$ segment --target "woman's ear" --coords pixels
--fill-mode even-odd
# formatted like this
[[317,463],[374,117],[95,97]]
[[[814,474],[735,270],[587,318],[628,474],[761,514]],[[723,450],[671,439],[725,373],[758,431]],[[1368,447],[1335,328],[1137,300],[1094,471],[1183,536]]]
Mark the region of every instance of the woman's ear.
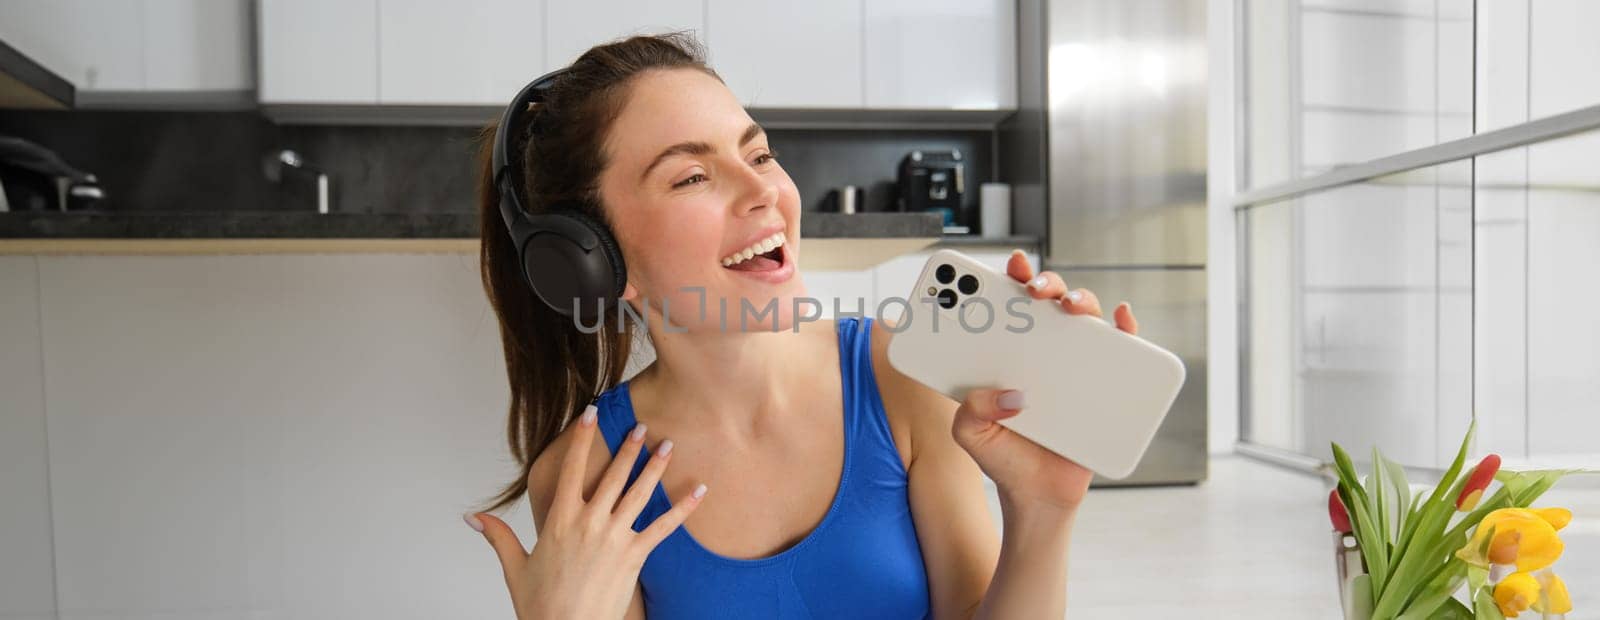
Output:
[[630,282],[625,285],[624,290],[620,298],[625,301],[631,301],[638,298],[639,294],[637,289]]

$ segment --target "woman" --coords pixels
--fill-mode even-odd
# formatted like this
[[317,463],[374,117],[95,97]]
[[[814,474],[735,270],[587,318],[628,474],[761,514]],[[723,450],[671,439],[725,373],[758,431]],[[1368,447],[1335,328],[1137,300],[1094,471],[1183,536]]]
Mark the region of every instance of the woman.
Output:
[[[797,321],[792,300],[806,291],[794,266],[800,254],[800,197],[760,130],[686,36],[638,37],[588,50],[549,89],[521,159],[528,211],[566,200],[583,200],[612,231],[628,266],[622,299],[641,317],[656,351],[655,362],[623,383],[634,323],[589,334],[533,297],[500,217],[486,144],[481,177],[482,267],[487,292],[499,317],[512,395],[509,429],[512,454],[527,468],[486,509],[499,509],[528,494],[538,535],[530,553],[501,519],[478,512],[465,518],[496,550],[519,618],[712,617],[1061,617],[1065,607],[1066,562],[1071,526],[1092,474],[995,423],[1023,409],[1023,394],[995,389],[974,390],[959,404],[897,373],[884,359],[889,327],[872,318]],[[1034,274],[1024,255],[1014,251],[1007,268],[1037,298],[1058,300],[1065,313],[1101,315],[1093,293],[1069,289],[1055,273]],[[760,309],[775,300],[777,313],[752,330],[721,329],[739,316],[717,314],[719,300]],[[1002,541],[989,514],[982,481],[985,474],[997,484],[1005,528]],[[1114,312],[1117,326],[1133,334],[1136,321],[1125,303]]]

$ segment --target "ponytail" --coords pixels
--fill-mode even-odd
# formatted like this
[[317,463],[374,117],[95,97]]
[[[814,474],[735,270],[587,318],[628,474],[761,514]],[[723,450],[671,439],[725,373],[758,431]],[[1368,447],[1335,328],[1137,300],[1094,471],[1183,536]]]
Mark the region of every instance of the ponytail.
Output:
[[[636,329],[633,321],[623,321],[620,330],[608,325],[588,335],[538,299],[522,275],[520,263],[499,210],[500,192],[493,181],[492,152],[498,121],[493,121],[478,134],[478,205],[480,229],[480,265],[483,287],[498,319],[510,394],[507,430],[510,451],[521,472],[478,512],[489,512],[508,506],[527,492],[527,477],[533,462],[590,402],[623,379]],[[607,129],[621,109],[629,80],[646,69],[691,68],[717,76],[704,62],[701,48],[689,35],[674,33],[654,36],[639,36],[593,48],[578,58],[549,92],[537,116],[541,128],[538,138],[522,146],[525,207],[534,214],[555,201],[572,200],[599,206],[597,185],[605,160],[602,147]],[[588,214],[609,225],[609,216],[602,211]]]

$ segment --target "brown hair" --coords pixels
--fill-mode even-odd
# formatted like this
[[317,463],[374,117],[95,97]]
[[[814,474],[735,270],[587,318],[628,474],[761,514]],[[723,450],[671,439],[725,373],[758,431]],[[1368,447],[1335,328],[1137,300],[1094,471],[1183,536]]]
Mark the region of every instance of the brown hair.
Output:
[[[479,137],[478,197],[481,237],[481,277],[489,300],[498,317],[511,396],[507,424],[510,452],[523,472],[496,495],[484,511],[506,507],[527,492],[527,474],[534,460],[592,400],[622,380],[635,331],[634,321],[624,321],[622,330],[607,327],[589,335],[579,331],[570,319],[543,305],[526,283],[499,208],[500,195],[492,180],[491,153],[498,120],[485,127]],[[522,145],[523,205],[534,214],[559,201],[579,200],[592,217],[611,225],[599,202],[598,178],[608,163],[603,148],[610,126],[622,109],[632,78],[652,69],[691,68],[721,79],[705,62],[703,50],[693,37],[682,32],[650,36],[637,36],[591,48],[575,60],[545,95],[545,100],[527,122],[538,122],[539,134]]]

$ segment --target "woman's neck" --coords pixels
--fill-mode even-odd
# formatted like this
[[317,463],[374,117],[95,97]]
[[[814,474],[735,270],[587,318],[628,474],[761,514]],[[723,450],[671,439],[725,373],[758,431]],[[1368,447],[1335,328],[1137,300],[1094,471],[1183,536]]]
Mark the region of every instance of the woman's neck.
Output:
[[794,410],[790,405],[810,385],[822,378],[818,370],[837,368],[825,357],[819,332],[834,324],[829,320],[801,324],[798,333],[791,329],[782,330],[722,331],[715,330],[674,333],[651,329],[657,360],[631,381],[630,387],[642,387],[656,407],[652,414],[671,416],[673,425],[693,424],[719,435],[735,438],[757,435],[773,415]]

